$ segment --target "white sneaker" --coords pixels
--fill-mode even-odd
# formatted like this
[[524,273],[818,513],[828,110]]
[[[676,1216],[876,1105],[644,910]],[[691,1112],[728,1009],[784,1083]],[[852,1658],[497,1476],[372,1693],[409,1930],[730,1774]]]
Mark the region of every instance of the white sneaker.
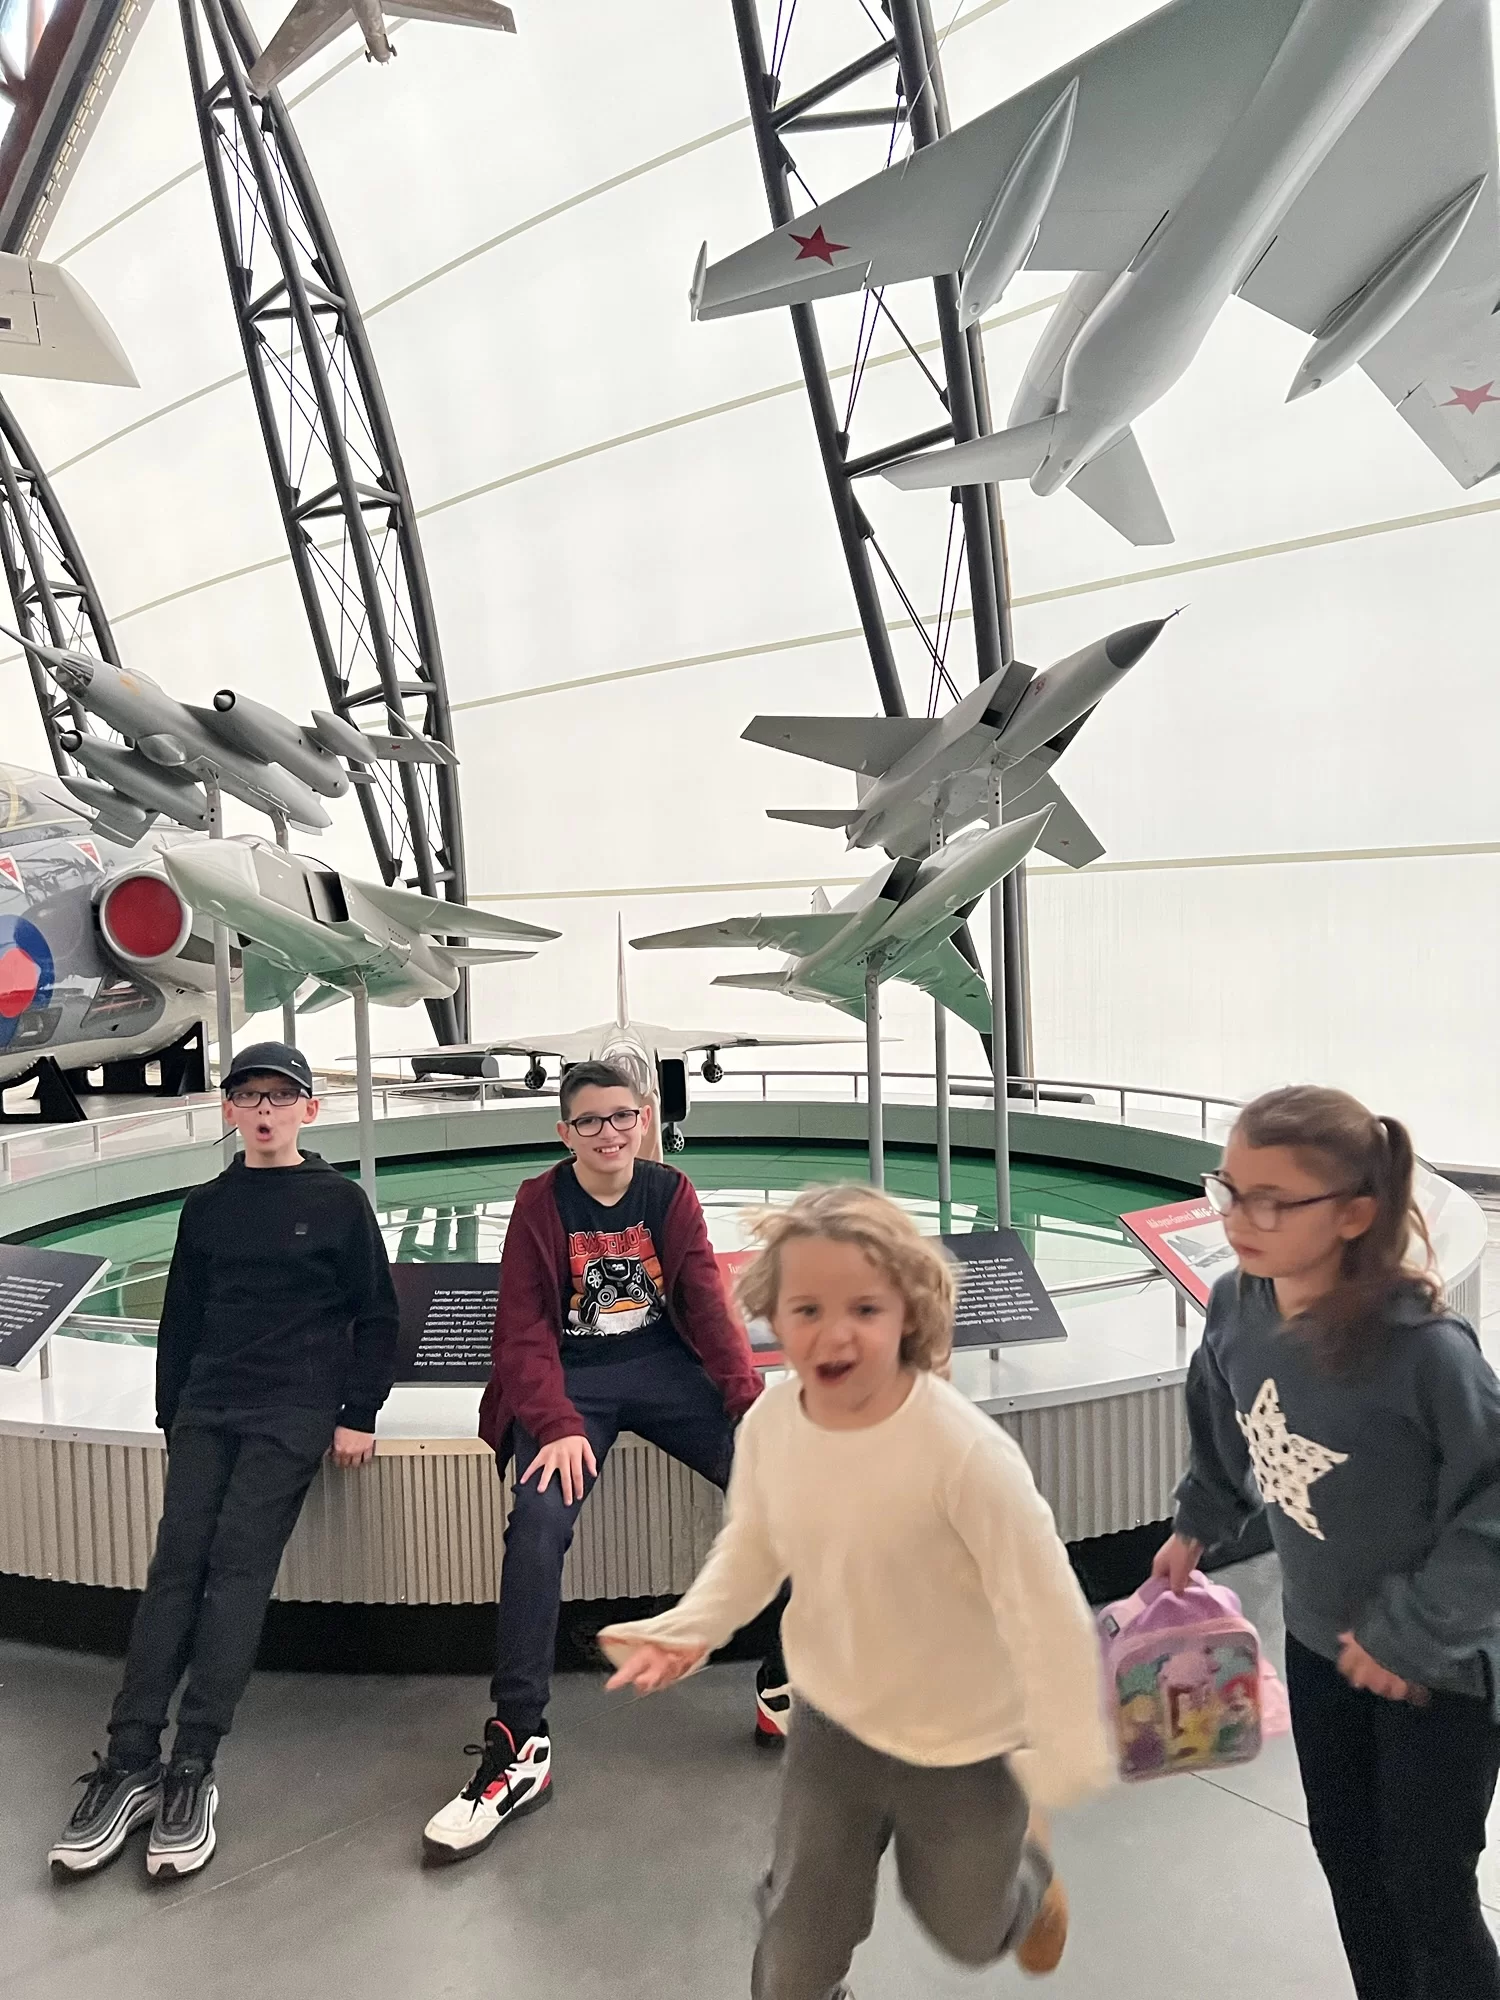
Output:
[[775,1750],[784,1746],[790,1724],[792,1709],[792,1692],[790,1684],[769,1684],[763,1667],[757,1676],[755,1740],[758,1747]]
[[480,1754],[480,1762],[471,1781],[456,1798],[431,1818],[424,1831],[423,1848],[426,1859],[441,1863],[460,1861],[484,1850],[507,1822],[539,1809],[552,1799],[550,1740],[545,1732],[530,1737],[518,1750],[507,1727],[496,1718],[486,1723],[483,1746],[466,1746],[466,1754]]

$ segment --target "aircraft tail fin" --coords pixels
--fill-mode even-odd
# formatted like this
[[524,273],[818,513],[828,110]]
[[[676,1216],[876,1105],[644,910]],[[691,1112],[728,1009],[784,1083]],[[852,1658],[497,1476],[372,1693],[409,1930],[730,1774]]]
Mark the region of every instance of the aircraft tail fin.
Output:
[[814,913],[824,914],[831,912],[831,904],[826,892],[820,885],[813,892],[811,907]]
[[954,446],[900,461],[883,469],[883,477],[903,491],[1032,478],[1046,458],[1056,417],[1049,415]]
[[767,817],[777,821],[806,825],[830,830],[846,832],[858,814],[842,809],[768,809]]
[[1150,473],[1132,430],[1128,427],[1069,482],[1070,490],[1134,546],[1153,546],[1173,543],[1175,539]]
[[625,941],[623,933],[623,912],[618,912],[617,917],[617,992],[615,1025],[622,1028],[628,1023],[629,1017]]

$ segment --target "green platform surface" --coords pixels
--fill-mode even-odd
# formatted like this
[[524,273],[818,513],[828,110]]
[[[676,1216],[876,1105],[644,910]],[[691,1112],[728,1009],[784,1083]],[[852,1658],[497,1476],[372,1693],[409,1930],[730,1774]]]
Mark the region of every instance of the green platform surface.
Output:
[[[396,1260],[486,1262],[497,1258],[518,1185],[557,1159],[551,1148],[383,1166],[378,1177],[380,1218],[389,1253]],[[1140,1269],[1145,1259],[1120,1228],[1119,1214],[1182,1197],[1181,1185],[1051,1162],[1017,1159],[1012,1168],[1012,1218],[1049,1287]],[[746,1242],[745,1215],[759,1206],[786,1202],[805,1185],[868,1178],[863,1147],[731,1144],[692,1145],[674,1161],[698,1187],[715,1248],[732,1249]],[[175,1198],[68,1225],[31,1239],[37,1243],[106,1256],[110,1266],[80,1309],[90,1317],[156,1321],[182,1203]],[[931,1233],[991,1228],[995,1217],[994,1164],[979,1156],[956,1155],[951,1217],[940,1215],[933,1153],[901,1148],[887,1153],[886,1188]],[[104,1326],[89,1329],[89,1338],[152,1344],[147,1332]]]

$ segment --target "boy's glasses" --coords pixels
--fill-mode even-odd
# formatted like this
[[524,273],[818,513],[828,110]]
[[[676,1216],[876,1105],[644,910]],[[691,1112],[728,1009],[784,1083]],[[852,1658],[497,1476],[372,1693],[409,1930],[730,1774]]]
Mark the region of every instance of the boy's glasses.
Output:
[[1357,1190],[1334,1190],[1309,1197],[1289,1199],[1261,1192],[1242,1193],[1218,1173],[1210,1172],[1201,1176],[1209,1204],[1220,1217],[1227,1217],[1237,1207],[1255,1228],[1271,1231],[1278,1227],[1285,1213],[1332,1201],[1348,1198]]
[[267,1089],[259,1089],[248,1087],[238,1087],[226,1093],[229,1102],[238,1108],[254,1108],[264,1103],[276,1108],[286,1108],[298,1101],[305,1094],[291,1084]]
[[618,1133],[632,1130],[637,1124],[641,1114],[639,1108],[620,1108],[608,1114],[587,1114],[565,1121],[568,1127],[573,1130],[581,1137],[597,1136],[607,1124]]

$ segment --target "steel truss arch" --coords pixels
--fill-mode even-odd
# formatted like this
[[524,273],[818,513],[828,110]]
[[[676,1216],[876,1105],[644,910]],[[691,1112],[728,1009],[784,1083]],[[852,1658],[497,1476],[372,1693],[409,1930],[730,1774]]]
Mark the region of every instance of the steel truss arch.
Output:
[[[437,626],[408,483],[367,334],[321,200],[279,92],[252,97],[247,74],[261,51],[238,0],[178,0],[192,91],[236,322],[299,590],[330,703],[346,721],[384,732],[388,713],[408,719],[434,742],[452,748],[451,720]],[[359,786],[366,825],[382,877],[457,902],[466,897],[465,861],[457,771],[452,764],[370,766],[371,782]],[[467,983],[454,998],[427,1003],[439,1042],[457,1042],[467,1031]]]
[[[0,397],[0,560],[19,631],[33,640],[120,664],[110,625],[86,563],[60,503],[30,443],[4,399]],[[28,652],[26,661],[55,769],[62,776],[74,775],[76,764],[60,743],[64,732],[95,733],[86,711],[53,684],[42,667]]]
[[[887,715],[907,713],[877,571],[883,573],[929,656],[932,670],[928,710],[934,713],[944,688],[957,696],[946,666],[960,571],[967,578],[978,677],[1009,669],[1005,691],[1013,705],[1020,698],[1031,671],[1014,660],[1002,517],[995,485],[961,487],[951,496],[954,520],[935,612],[924,612],[896,572],[855,492],[856,480],[916,451],[981,435],[992,428],[981,330],[959,325],[957,277],[945,274],[932,282],[939,345],[930,370],[879,293],[867,294],[854,353],[848,413],[840,418],[815,306],[789,307],[822,464],[878,693]],[[778,228],[794,220],[793,183],[810,192],[788,147],[795,134],[887,127],[893,148],[903,126],[914,150],[933,143],[951,129],[930,0],[879,0],[880,23],[872,5],[839,10],[855,27],[864,14],[865,39],[837,69],[783,98],[782,71],[792,46],[798,0],[779,0],[768,59],[758,0],[731,0],[752,128],[772,221]],[[876,323],[882,319],[898,333],[935,391],[932,428],[850,455],[850,424]],[[1031,1069],[1023,870],[1004,882],[1006,1042],[1013,1074]],[[883,107],[827,108],[882,74],[894,87],[894,101]],[[955,940],[977,966],[966,924]]]

